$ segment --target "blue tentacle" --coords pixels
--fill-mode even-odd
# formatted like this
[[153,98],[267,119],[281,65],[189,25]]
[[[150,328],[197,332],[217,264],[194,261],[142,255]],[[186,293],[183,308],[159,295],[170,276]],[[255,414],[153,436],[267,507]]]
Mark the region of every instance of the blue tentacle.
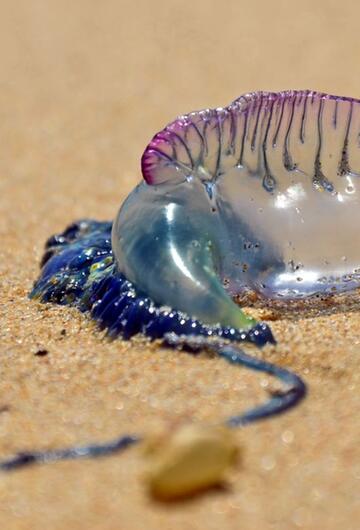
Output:
[[[263,404],[238,415],[232,416],[225,421],[225,425],[232,427],[239,427],[283,413],[298,404],[306,396],[306,386],[300,377],[290,371],[258,358],[249,355],[233,345],[225,345],[207,338],[190,336],[180,336],[172,333],[165,336],[165,345],[188,348],[193,352],[205,348],[215,353],[230,363],[247,367],[254,370],[266,373],[275,377],[290,387],[283,392],[278,392]],[[134,435],[122,435],[116,439],[100,444],[93,444],[69,448],[47,451],[21,452],[14,456],[0,462],[0,471],[11,471],[34,464],[42,464],[64,460],[108,456],[120,452],[140,442],[142,437]]]

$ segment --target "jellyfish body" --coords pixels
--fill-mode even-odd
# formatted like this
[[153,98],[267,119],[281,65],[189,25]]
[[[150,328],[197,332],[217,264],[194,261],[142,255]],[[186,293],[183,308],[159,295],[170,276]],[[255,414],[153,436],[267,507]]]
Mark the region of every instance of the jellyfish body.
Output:
[[250,340],[260,345],[274,340],[266,324],[258,325],[233,302],[233,296],[251,291],[266,300],[276,299],[289,300],[327,295],[356,288],[360,280],[360,251],[358,241],[360,146],[360,104],[358,100],[305,91],[289,91],[276,94],[260,92],[242,96],[225,108],[195,112],[180,117],[155,136],[146,149],[142,158],[143,182],[132,191],[122,206],[113,224],[86,220],[75,224],[48,241],[41,275],[31,295],[42,300],[75,305],[87,311],[114,337],[120,335],[126,338],[139,332],[154,338],[173,332],[182,334],[219,335],[238,340]]
[[359,208],[358,179],[360,175],[360,101],[349,98],[344,98],[307,91],[290,91],[276,94],[260,92],[243,96],[226,108],[196,112],[180,117],[155,136],[145,151],[142,160],[142,169],[145,182],[139,185],[124,203],[113,226],[112,245],[118,269],[159,304],[167,304],[197,317],[202,321],[247,328],[253,324],[232,301],[231,296],[250,290],[263,297],[288,300],[344,291],[358,287],[360,279],[360,253],[357,223]]
[[[138,333],[165,340],[168,345],[198,350],[206,347],[232,364],[245,366],[274,376],[286,383],[288,390],[274,393],[266,403],[227,420],[227,424],[234,427],[279,414],[299,403],[306,394],[306,386],[299,377],[285,369],[248,355],[227,342],[249,341],[261,346],[274,340],[270,329],[245,315],[233,301],[233,296],[251,290],[266,299],[293,300],[356,289],[360,280],[360,251],[358,243],[360,152],[360,100],[305,91],[289,91],[276,94],[260,92],[240,97],[226,108],[196,112],[180,117],[153,138],[142,157],[143,183],[139,184],[123,204],[114,223],[85,220],[73,224],[64,231],[48,240],[41,273],[30,296],[46,302],[75,305],[92,316],[111,337],[129,338]],[[0,470],[8,471],[31,463],[111,454],[139,442],[139,437],[126,435],[107,443],[55,451],[22,453],[0,463]]]

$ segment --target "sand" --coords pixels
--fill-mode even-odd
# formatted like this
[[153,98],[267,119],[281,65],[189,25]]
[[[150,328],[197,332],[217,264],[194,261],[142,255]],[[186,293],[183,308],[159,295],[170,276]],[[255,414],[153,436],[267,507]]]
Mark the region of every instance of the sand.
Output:
[[[106,342],[87,317],[73,309],[39,305],[26,298],[36,276],[45,238],[78,217],[112,219],[123,199],[140,178],[139,159],[149,137],[178,114],[198,108],[224,105],[243,92],[259,89],[311,88],[337,94],[360,96],[358,23],[360,8],[351,2],[304,2],[174,1],[18,1],[2,0],[0,8],[0,286],[0,457],[5,457],[20,449],[51,448],[107,439],[124,432],[146,433],[175,421],[214,421],[264,400],[270,379],[207,357],[197,358],[138,342]],[[136,448],[116,457],[33,467],[0,477],[0,528],[7,529],[97,530],[294,529],[355,530],[359,525],[360,509],[359,404],[360,307],[355,304],[348,312],[341,303],[322,316],[280,316],[271,323],[279,345],[263,350],[264,357],[299,372],[309,384],[309,396],[301,406],[284,416],[238,431],[239,444],[243,447],[243,460],[226,490],[214,490],[186,502],[164,505],[150,500],[141,480],[143,462]],[[35,355],[40,348],[49,351],[44,357]]]

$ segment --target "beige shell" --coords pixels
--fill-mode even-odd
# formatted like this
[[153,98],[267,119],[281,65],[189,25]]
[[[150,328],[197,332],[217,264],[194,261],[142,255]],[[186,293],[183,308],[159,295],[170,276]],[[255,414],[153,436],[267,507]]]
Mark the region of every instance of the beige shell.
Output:
[[145,447],[145,454],[147,461],[146,483],[151,493],[156,497],[163,500],[170,500],[190,495],[209,487],[214,486],[222,482],[230,468],[235,464],[238,450],[233,431],[224,427],[211,427],[191,424],[182,427],[171,433],[160,435],[150,438]]

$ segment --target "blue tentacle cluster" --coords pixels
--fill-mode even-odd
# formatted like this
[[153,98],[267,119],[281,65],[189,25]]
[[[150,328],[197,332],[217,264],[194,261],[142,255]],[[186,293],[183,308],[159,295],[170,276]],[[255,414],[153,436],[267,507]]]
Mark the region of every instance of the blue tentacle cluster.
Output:
[[260,323],[247,331],[226,327],[206,325],[187,315],[171,308],[157,305],[146,294],[141,292],[118,271],[114,262],[111,247],[111,233],[112,223],[85,219],[72,224],[62,233],[49,238],[42,261],[41,273],[29,297],[43,301],[76,306],[83,312],[89,311],[101,328],[106,329],[110,338],[122,337],[126,340],[139,333],[153,339],[162,338],[165,334],[215,336],[238,342],[249,341],[260,347],[267,343],[275,343],[271,330],[265,323]]

